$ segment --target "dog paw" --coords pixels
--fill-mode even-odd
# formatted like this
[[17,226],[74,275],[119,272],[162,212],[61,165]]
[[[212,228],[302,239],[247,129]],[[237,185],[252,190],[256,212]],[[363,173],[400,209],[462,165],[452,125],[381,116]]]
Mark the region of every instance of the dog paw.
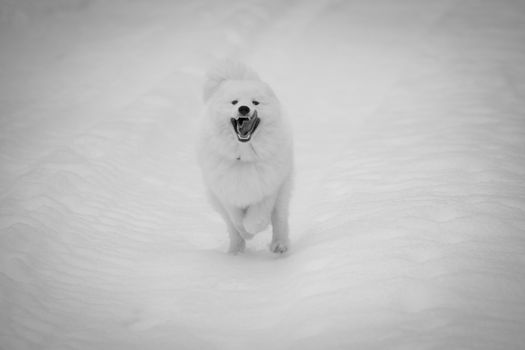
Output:
[[255,216],[247,215],[243,221],[243,225],[248,234],[254,235],[262,231],[268,227],[269,223],[269,219],[267,219]]
[[245,230],[239,230],[239,233],[241,237],[245,240],[250,240],[254,238],[255,236],[255,234],[250,233]]
[[277,254],[283,254],[287,252],[289,248],[289,244],[288,242],[278,241],[272,241],[272,243],[270,245],[270,251]]

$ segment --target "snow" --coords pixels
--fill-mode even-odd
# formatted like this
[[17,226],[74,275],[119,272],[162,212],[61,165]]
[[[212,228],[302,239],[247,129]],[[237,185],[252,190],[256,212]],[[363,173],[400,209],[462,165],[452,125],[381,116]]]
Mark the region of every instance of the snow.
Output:
[[[0,9],[0,349],[403,349],[521,349],[525,340],[525,17],[525,3],[518,1],[386,1],[189,1],[3,0]],[[244,255],[226,255],[227,235],[220,219],[206,202],[194,153],[195,125],[202,107],[201,92],[204,71],[217,57],[235,56],[253,66],[278,93],[294,125],[297,172],[291,219],[292,252],[280,258],[266,250],[271,236],[266,231],[250,242]]]

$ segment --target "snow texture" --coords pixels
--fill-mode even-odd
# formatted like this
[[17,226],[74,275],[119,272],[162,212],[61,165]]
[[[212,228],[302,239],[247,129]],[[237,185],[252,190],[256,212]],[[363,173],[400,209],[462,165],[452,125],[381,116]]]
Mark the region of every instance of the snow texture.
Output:
[[[285,1],[1,0],[0,13],[0,349],[523,349],[525,338],[525,2],[516,0]],[[276,90],[294,126],[297,173],[291,212],[292,251],[280,258],[268,252],[269,232],[259,234],[242,255],[226,255],[227,241],[224,225],[206,202],[194,151],[195,123],[202,109],[201,90],[206,68],[221,57],[235,57],[253,66]]]

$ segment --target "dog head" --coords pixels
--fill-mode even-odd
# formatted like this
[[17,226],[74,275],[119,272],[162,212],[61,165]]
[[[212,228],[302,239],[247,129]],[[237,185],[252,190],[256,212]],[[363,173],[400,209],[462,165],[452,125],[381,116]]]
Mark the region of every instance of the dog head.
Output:
[[243,143],[251,141],[257,134],[259,130],[275,121],[279,114],[279,104],[273,92],[267,84],[259,80],[225,80],[215,88],[208,101],[208,110],[214,120],[211,121],[221,128],[227,128],[236,140]]

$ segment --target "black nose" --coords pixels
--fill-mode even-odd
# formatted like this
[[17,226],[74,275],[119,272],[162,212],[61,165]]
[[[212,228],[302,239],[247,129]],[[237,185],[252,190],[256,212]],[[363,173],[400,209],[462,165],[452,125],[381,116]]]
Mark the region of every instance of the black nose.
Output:
[[250,111],[250,108],[248,106],[244,106],[244,105],[238,108],[239,113],[243,116],[247,115]]

